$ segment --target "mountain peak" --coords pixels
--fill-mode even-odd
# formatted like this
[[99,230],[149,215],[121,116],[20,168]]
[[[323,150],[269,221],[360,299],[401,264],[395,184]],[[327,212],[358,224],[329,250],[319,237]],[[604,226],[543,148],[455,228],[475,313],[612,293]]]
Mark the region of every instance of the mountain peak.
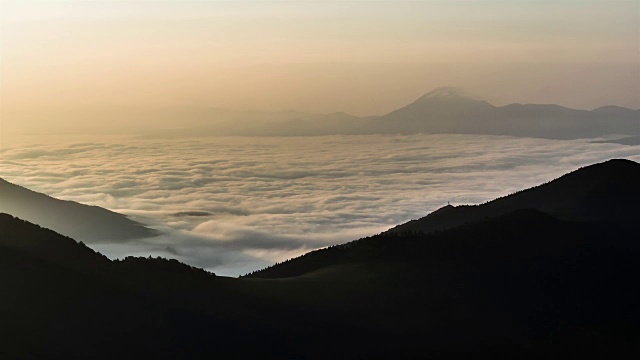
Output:
[[480,205],[447,207],[438,210],[420,219],[403,224],[389,230],[389,232],[399,234],[409,231],[432,232],[460,226],[464,224],[501,216],[520,209],[533,209],[565,221],[575,221],[579,222],[594,221],[620,224],[629,223],[640,215],[640,211],[636,205],[640,200],[640,190],[636,187],[640,180],[640,163],[625,159],[612,159],[607,161],[583,167],[542,185],[508,195]]
[[444,86],[445,87],[440,87],[422,96],[419,100],[443,99],[462,98],[467,98],[463,89],[458,87]]
[[412,103],[414,105],[426,105],[430,106],[442,104],[449,107],[453,104],[461,105],[463,104],[476,106],[476,105],[484,107],[493,107],[493,106],[484,101],[475,99],[469,96],[467,92],[461,88],[457,87],[446,86],[444,87],[440,87],[432,91],[425,94]]
[[606,161],[583,167],[572,173],[575,174],[580,174],[584,176],[594,176],[594,174],[604,177],[613,179],[617,177],[628,177],[632,175],[636,177],[640,175],[640,164],[634,161],[626,159],[611,159]]
[[448,204],[447,205],[440,208],[434,211],[428,215],[427,216],[443,213],[455,208],[455,206]]

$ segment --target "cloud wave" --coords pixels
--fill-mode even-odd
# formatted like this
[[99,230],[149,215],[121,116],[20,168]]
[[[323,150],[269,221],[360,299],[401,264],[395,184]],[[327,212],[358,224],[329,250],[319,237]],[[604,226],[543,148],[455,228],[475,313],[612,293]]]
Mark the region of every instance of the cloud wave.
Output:
[[563,141],[491,136],[447,135],[381,136],[380,135],[277,138],[243,138],[185,139],[165,141],[155,139],[125,138],[94,143],[65,141],[45,142],[5,149],[0,152],[0,176],[11,182],[60,198],[104,207],[124,213],[164,231],[167,235],[126,245],[107,244],[94,247],[114,257],[128,254],[169,256],[219,273],[235,275],[321,247],[373,234],[405,221],[422,216],[446,204],[478,203],[550,180],[581,166],[613,158],[626,158],[640,161],[640,148],[613,144],[595,144],[587,140]]

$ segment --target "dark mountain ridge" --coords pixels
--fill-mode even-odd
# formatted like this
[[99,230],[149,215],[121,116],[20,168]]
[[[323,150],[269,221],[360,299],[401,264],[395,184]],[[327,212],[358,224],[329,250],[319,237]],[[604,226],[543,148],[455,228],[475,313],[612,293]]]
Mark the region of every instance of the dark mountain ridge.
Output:
[[[461,354],[494,354],[497,345],[499,356],[511,355],[522,358],[563,358],[567,356],[602,356],[604,351],[637,353],[637,343],[640,339],[640,312],[635,304],[640,298],[632,279],[640,274],[638,233],[635,225],[564,221],[530,208],[441,231],[425,234],[417,232],[385,233],[327,249],[316,251],[250,275],[254,278],[321,284],[326,282],[349,283],[360,295],[358,305],[370,307],[368,311],[362,310],[361,317],[371,316],[379,321],[380,314],[394,314],[386,323],[409,340],[404,344],[410,354],[424,353],[434,349],[442,350],[444,359],[455,353],[457,345]],[[428,344],[421,352],[415,348],[417,343]],[[501,353],[512,345],[516,350]],[[354,313],[359,312],[351,306],[344,305]]]
[[142,225],[121,214],[100,207],[86,205],[70,201],[59,200],[8,182],[0,178],[0,212],[4,212],[54,230],[58,232],[89,243],[104,241],[124,241],[141,238],[146,238],[156,236],[157,232]]
[[635,185],[640,183],[640,164],[629,160],[616,159],[582,168],[542,185],[532,188],[479,205],[447,206],[445,211],[436,211],[420,219],[411,221],[393,228],[390,232],[414,231],[429,232],[437,230],[443,230],[466,223],[497,216],[520,209],[535,209],[563,220],[584,221],[604,221],[614,223],[630,222],[640,217],[640,189]]
[[[128,257],[122,260],[111,261],[105,256],[91,249],[82,242],[7,214],[0,213],[0,247],[24,253],[35,259],[45,262],[49,264],[88,274],[114,275],[121,273],[125,277],[131,277],[136,272],[140,272],[168,278],[167,274],[178,276],[182,274],[200,274],[208,276],[216,276],[201,269],[184,264],[177,261],[158,258],[144,258]],[[127,269],[136,269],[128,273]]]
[[[640,164],[629,160],[616,159],[584,167],[547,183],[479,205],[445,206],[422,218],[399,225],[382,234],[392,234],[400,236],[407,234],[418,234],[425,235],[450,229],[467,224],[479,223],[498,217],[525,210],[532,210],[561,221],[569,221],[583,223],[596,223],[625,228],[640,218],[640,187]],[[301,275],[308,271],[315,271],[326,265],[316,259],[310,260],[312,253],[249,275],[253,277],[270,277],[277,273],[282,274],[275,277]],[[354,242],[319,250],[326,253],[324,257],[330,260],[332,252],[339,252],[352,247],[356,243],[369,241],[366,238]],[[291,272],[277,270],[287,267],[292,269],[305,262],[306,256],[313,265],[304,264],[305,271],[296,270]]]

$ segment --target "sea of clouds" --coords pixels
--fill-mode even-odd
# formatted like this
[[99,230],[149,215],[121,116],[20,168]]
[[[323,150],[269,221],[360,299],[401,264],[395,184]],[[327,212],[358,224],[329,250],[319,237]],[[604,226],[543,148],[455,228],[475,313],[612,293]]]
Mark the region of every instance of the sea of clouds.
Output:
[[100,206],[122,213],[162,231],[162,236],[123,243],[92,244],[93,248],[111,257],[136,256],[167,256],[225,275],[242,274],[314,249],[378,233],[407,220],[420,217],[450,202],[455,205],[479,203],[548,181],[582,166],[613,158],[624,158],[640,161],[640,147],[592,143],[588,140],[564,141],[476,135],[429,135],[393,136],[372,135],[274,138],[234,137],[179,139],[124,138],[78,142],[73,139],[25,143],[0,151],[0,178],[58,198]]

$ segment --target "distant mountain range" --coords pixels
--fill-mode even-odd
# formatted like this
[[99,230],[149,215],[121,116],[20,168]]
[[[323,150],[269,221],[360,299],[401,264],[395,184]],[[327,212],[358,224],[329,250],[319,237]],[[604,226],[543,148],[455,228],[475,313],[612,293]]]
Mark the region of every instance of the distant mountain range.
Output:
[[0,178],[0,212],[8,213],[21,218],[54,230],[60,233],[89,243],[104,241],[125,241],[133,239],[152,237],[157,235],[157,231],[147,228],[123,215],[100,207],[81,204],[76,202],[59,200],[8,182]]
[[557,139],[593,138],[612,134],[633,135],[640,135],[640,110],[609,106],[596,109],[592,111],[570,109],[556,105],[520,104],[513,104],[501,107],[497,107],[483,101],[475,100],[464,95],[462,91],[454,88],[441,88],[423,96],[411,104],[383,116],[375,121],[374,128],[383,133],[415,133],[419,132],[432,133],[483,134],[518,136]]
[[237,279],[219,277],[169,259],[133,258],[113,262],[74,240],[6,214],[0,214],[0,279],[4,291],[0,301],[0,358],[109,358],[199,359],[204,358],[302,358],[306,359],[407,358],[463,359],[472,357],[550,359],[621,357],[638,357],[640,337],[640,294],[635,283],[640,275],[640,238],[637,225],[640,214],[640,164],[626,160],[613,160],[580,169],[543,185],[476,206],[447,206],[421,219],[397,227],[381,234],[320,250]]
[[640,111],[616,106],[605,106],[590,111],[573,109],[551,104],[513,104],[500,107],[466,96],[462,90],[450,87],[442,87],[426,94],[406,106],[381,116],[359,117],[343,113],[336,113],[321,115],[306,114],[292,111],[274,113],[218,111],[208,113],[203,111],[198,114],[189,114],[189,118],[198,120],[182,120],[183,127],[154,133],[175,136],[226,136],[231,135],[254,136],[299,136],[377,134],[415,134],[419,133],[442,134],[477,134],[560,139],[595,138],[614,135],[625,136],[640,136]]

